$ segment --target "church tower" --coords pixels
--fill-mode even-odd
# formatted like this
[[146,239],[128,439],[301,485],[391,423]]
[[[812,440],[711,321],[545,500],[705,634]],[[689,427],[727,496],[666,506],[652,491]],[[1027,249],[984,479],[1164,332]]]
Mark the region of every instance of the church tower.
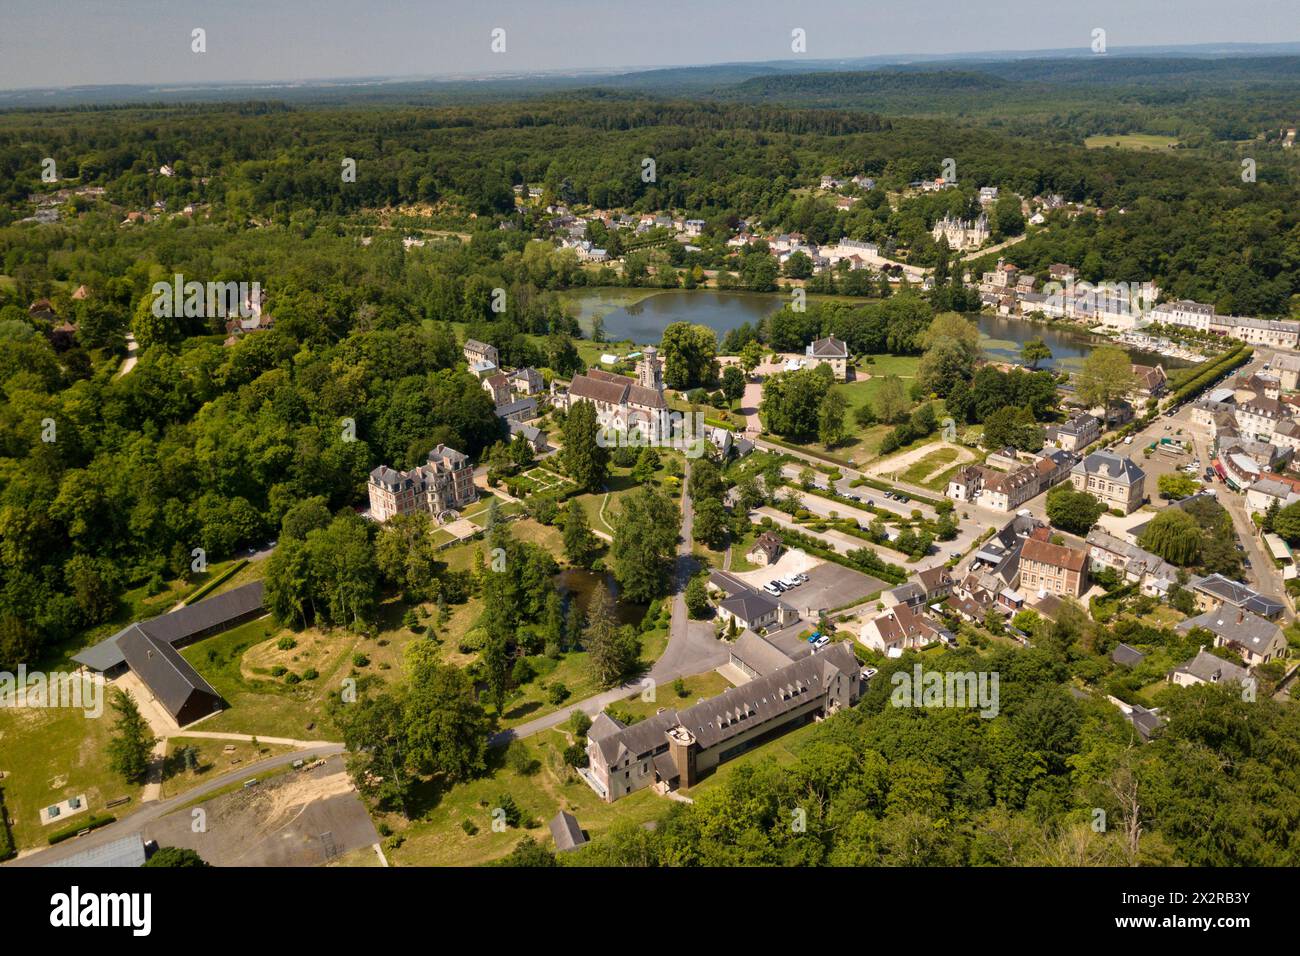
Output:
[[638,384],[662,393],[664,387],[662,375],[662,362],[655,347],[647,346],[644,350],[641,358],[636,367]]

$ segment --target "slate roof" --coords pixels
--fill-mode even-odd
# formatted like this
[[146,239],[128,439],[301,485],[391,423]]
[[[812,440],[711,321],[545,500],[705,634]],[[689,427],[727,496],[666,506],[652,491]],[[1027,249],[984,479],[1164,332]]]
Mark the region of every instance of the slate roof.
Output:
[[181,656],[170,643],[148,634],[138,625],[133,625],[117,641],[128,665],[173,717],[177,718],[182,709],[195,693],[210,696],[215,704],[220,701],[220,696]]
[[555,842],[557,851],[562,852],[571,851],[589,841],[586,837],[574,816],[566,811],[562,811],[549,821],[549,827]]
[[1248,669],[1212,654],[1202,648],[1194,658],[1174,670],[1170,674],[1183,673],[1194,677],[1205,683],[1225,683],[1235,682],[1244,684],[1249,677]]
[[1190,584],[1191,587],[1227,604],[1238,607],[1267,618],[1275,616],[1283,610],[1283,605],[1276,599],[1260,594],[1243,583],[1232,580],[1220,574],[1216,573],[1205,577],[1193,578]]
[[822,696],[829,681],[841,674],[856,678],[861,669],[848,643],[838,642],[772,673],[759,677],[682,711],[665,710],[645,720],[627,727],[618,733],[594,740],[610,767],[616,765],[624,752],[633,754],[639,759],[645,759],[667,747],[667,732],[679,725],[693,734],[700,749],[710,748],[760,723],[776,718],[808,701],[810,694]]
[[1278,625],[1250,612],[1225,605],[1216,608],[1177,624],[1177,630],[1185,632],[1195,627],[1205,628],[1228,643],[1235,643],[1259,654],[1264,653],[1280,631]]
[[235,620],[264,606],[263,582],[255,581],[151,619],[130,625],[107,639],[74,655],[73,660],[99,671],[107,670],[122,663],[126,659],[118,645],[119,639],[134,629],[139,628],[149,635],[171,645]]
[[761,676],[774,672],[792,663],[792,659],[776,646],[748,629],[742,633],[733,646],[730,654]]
[[833,336],[816,340],[807,347],[806,354],[813,357],[822,358],[847,358],[848,350],[846,343]]
[[1125,666],[1131,667],[1141,663],[1145,658],[1146,655],[1134,648],[1124,643],[1120,643],[1115,647],[1110,656],[1113,662]]
[[1144,472],[1129,457],[1117,455],[1112,452],[1103,450],[1090,453],[1071,470],[1075,474],[1103,475],[1109,479],[1124,484],[1133,484],[1145,478]]
[[753,590],[747,590],[734,595],[721,602],[719,606],[733,615],[744,621],[750,621],[770,613],[778,609],[780,603],[765,593]]

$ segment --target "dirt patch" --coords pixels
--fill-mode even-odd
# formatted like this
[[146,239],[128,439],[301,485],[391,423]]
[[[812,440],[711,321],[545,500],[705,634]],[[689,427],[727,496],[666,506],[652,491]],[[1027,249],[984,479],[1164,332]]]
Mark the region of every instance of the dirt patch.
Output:
[[976,456],[972,450],[958,444],[940,441],[929,443],[904,453],[873,464],[864,469],[864,473],[872,477],[900,474],[932,453],[945,448],[957,451],[957,457],[943,465],[925,480],[930,480],[955,465],[973,461]]

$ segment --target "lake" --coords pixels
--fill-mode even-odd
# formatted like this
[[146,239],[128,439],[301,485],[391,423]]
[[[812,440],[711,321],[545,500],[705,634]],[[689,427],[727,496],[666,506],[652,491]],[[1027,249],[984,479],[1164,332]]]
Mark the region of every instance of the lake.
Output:
[[[779,310],[788,300],[785,295],[705,290],[641,290],[595,289],[576,292],[565,298],[584,329],[589,332],[593,318],[602,316],[606,339],[612,342],[630,340],[638,344],[658,344],[665,326],[682,320],[712,328],[719,336],[748,322],[755,326],[765,317]],[[1021,343],[1030,338],[1041,337],[1053,353],[1053,359],[1040,367],[1077,371],[1090,351],[1108,340],[1068,327],[985,314],[971,315],[978,323],[984,352],[991,360],[1018,363]],[[1157,355],[1125,347],[1133,362],[1152,365]],[[1186,367],[1191,363],[1166,356],[1158,356],[1167,369]]]

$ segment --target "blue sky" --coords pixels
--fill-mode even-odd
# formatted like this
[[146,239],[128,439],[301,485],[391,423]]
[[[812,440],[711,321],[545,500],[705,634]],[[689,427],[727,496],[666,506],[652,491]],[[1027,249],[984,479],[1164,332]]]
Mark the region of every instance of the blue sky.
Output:
[[[1111,47],[1217,42],[1275,42],[1300,38],[1296,0],[1258,0],[1236,5],[1217,0],[1096,0],[1087,4],[1057,0],[826,0],[801,4],[780,0],[321,0],[0,0],[0,89],[122,83],[157,84],[268,81],[361,76],[472,74],[709,63],[790,58],[790,31],[797,26],[807,31],[809,59],[892,54],[1087,47],[1094,27],[1103,27]],[[493,55],[489,47],[493,27],[506,29],[506,53]],[[207,31],[207,53],[191,53],[191,31],[198,26]]]

